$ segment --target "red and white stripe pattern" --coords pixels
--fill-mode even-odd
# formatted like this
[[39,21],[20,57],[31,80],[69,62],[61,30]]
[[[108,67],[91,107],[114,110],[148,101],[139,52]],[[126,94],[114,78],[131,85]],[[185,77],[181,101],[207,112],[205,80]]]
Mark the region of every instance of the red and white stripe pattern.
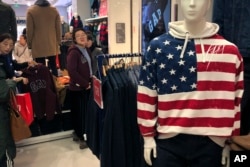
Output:
[[[197,135],[214,136],[226,137],[239,134],[240,122],[240,102],[243,92],[243,65],[242,58],[236,46],[217,35],[210,38],[190,40],[186,49],[186,53],[181,61],[187,63],[181,66],[181,70],[173,64],[178,63],[181,50],[178,47],[183,49],[184,40],[176,39],[172,37],[168,34],[164,34],[150,43],[148,50],[143,59],[140,77],[140,84],[138,87],[137,104],[138,112],[138,122],[142,136],[155,136],[156,134],[181,133]],[[170,62],[167,55],[174,55],[174,62]],[[189,76],[190,65],[196,72]],[[173,75],[166,76],[170,71],[174,71]],[[184,86],[178,83],[187,83],[191,85]],[[193,85],[187,81],[192,79],[197,82],[192,81]],[[190,64],[187,61],[192,61],[196,64]],[[192,58],[188,53],[194,53]],[[193,90],[187,90],[190,86]]]

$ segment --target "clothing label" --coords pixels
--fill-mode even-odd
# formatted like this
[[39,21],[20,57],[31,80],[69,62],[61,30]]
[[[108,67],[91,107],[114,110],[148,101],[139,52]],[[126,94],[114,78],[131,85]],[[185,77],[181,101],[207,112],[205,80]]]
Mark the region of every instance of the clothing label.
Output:
[[93,86],[94,100],[101,109],[103,109],[103,104],[102,89],[102,83],[99,79],[94,76],[92,77],[93,79]]

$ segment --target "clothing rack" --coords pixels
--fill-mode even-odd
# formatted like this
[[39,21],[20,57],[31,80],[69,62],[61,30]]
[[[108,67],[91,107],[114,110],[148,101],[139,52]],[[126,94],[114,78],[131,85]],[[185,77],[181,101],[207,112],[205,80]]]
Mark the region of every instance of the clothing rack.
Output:
[[[101,74],[101,78],[102,77],[104,76],[103,69],[103,62],[105,58],[109,63],[109,65],[115,65],[119,59],[123,59],[125,63],[129,63],[126,61],[130,61],[130,62],[134,61],[134,58],[139,58],[135,61],[137,61],[139,65],[141,61],[141,57],[144,55],[141,53],[121,53],[117,54],[105,54],[97,55],[96,57],[98,61],[97,60],[98,64],[98,67]],[[110,60],[112,59],[117,59],[114,61]]]
[[[139,128],[137,122],[137,104],[136,99],[137,87],[139,80],[139,75],[140,65],[135,65],[130,68],[126,68],[126,66],[118,66],[122,68],[115,68],[116,65],[121,64],[125,65],[137,58],[140,60],[142,55],[141,53],[122,53],[120,54],[106,54],[98,55],[97,58],[98,66],[100,74],[100,79],[102,82],[102,89],[103,109],[98,107],[94,100],[88,104],[89,108],[87,112],[87,120],[92,120],[86,123],[87,130],[86,130],[88,139],[87,142],[90,149],[100,160],[101,167],[119,166],[122,167],[144,167],[143,160],[142,138],[139,132]],[[107,72],[105,76],[103,72],[103,61],[104,59],[108,60],[109,66],[114,65]]]

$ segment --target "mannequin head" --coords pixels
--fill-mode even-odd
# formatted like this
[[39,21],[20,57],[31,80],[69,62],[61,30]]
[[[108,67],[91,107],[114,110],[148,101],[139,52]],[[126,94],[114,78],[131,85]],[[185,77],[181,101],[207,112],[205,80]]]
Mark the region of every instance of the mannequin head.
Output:
[[204,33],[203,31],[206,27],[207,23],[206,19],[206,15],[209,9],[211,4],[211,0],[179,0],[180,2],[180,8],[182,12],[184,19],[183,29],[191,34],[195,36],[200,35]]
[[209,9],[211,4],[211,0],[180,0],[180,7],[184,17],[185,22],[194,24],[199,22],[205,20],[205,17]]
[[62,23],[66,22],[64,20],[64,16],[60,16],[61,22]]
[[69,32],[72,33],[73,33],[73,28],[74,30],[73,26],[70,26],[69,28]]
[[76,20],[78,19],[78,13],[76,12],[75,11],[74,15],[73,15]]

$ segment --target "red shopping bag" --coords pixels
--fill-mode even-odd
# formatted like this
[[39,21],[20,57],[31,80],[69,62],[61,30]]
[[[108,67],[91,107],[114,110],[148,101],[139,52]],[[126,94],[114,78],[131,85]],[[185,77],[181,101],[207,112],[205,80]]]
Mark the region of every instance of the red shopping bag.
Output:
[[16,99],[19,110],[21,115],[27,124],[28,125],[29,125],[33,122],[34,118],[33,111],[32,103],[30,95],[30,93],[25,93],[21,94],[16,94]]

